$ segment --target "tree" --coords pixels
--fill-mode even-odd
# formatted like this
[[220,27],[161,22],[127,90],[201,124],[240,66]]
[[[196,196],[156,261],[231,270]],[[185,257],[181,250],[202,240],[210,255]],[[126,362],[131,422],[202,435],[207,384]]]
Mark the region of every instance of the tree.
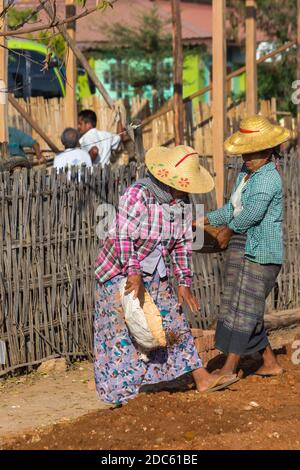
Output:
[[[169,22],[160,19],[157,9],[154,7],[150,13],[137,16],[137,22],[136,26],[125,26],[121,23],[116,23],[108,29],[110,44],[108,49],[117,60],[128,63],[128,70],[126,80],[129,85],[133,86],[137,94],[142,94],[145,87],[150,86],[157,90],[159,95],[163,93],[164,88],[169,87],[172,81],[172,73],[171,64],[168,65],[164,60],[172,56],[172,41],[171,34],[166,32],[166,27]],[[124,77],[121,72],[117,79],[122,80]]]
[[34,14],[34,12],[32,8],[19,9],[15,8],[10,8],[9,10],[8,8],[7,19],[7,23],[9,28],[11,29],[15,29],[19,27],[19,25],[24,23],[25,22],[29,21],[29,19],[36,21],[37,17],[37,14]]

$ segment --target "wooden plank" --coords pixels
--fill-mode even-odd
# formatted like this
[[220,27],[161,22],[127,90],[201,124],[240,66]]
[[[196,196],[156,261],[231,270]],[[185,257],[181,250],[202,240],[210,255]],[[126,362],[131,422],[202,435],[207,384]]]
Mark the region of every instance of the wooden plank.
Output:
[[226,39],[225,24],[226,4],[226,0],[213,0],[213,94],[212,103],[213,117],[212,140],[213,160],[214,164],[216,191],[217,206],[220,207],[223,205],[224,181],[224,143],[226,118],[225,114],[226,98],[225,76],[226,72]]

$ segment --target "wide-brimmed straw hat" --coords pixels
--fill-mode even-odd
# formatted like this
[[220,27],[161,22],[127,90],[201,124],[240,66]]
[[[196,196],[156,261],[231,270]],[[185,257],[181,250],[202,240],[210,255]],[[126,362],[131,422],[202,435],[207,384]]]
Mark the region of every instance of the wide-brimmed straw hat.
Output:
[[231,156],[240,155],[253,153],[276,147],[287,141],[291,138],[291,132],[287,129],[277,125],[273,125],[267,118],[257,115],[255,116],[246,118],[241,122],[239,131],[235,133],[224,142],[225,149]]
[[197,194],[210,192],[214,187],[214,182],[212,177],[206,169],[199,164],[199,154],[193,148],[184,145],[180,145],[173,148],[159,147],[153,147],[146,153],[145,162],[147,167],[151,174],[161,182],[171,187],[184,192]]

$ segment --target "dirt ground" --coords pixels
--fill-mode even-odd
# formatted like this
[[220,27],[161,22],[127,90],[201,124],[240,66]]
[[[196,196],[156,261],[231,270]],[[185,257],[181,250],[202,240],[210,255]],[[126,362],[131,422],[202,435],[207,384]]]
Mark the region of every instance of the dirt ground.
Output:
[[[248,376],[225,391],[201,395],[189,388],[190,380],[186,378],[169,385],[168,390],[144,393],[122,408],[108,409],[95,395],[91,364],[86,362],[77,364],[68,372],[54,372],[47,374],[34,373],[24,377],[0,381],[0,449],[134,449],[174,449],[300,449],[300,365],[294,365],[291,360],[292,354],[291,344],[295,337],[300,338],[300,328],[275,332],[271,337],[272,345],[277,348],[279,361],[286,371],[283,376],[275,378],[261,378],[250,374],[259,364],[257,359],[244,360],[242,366]],[[216,367],[222,358],[218,358],[209,366]]]

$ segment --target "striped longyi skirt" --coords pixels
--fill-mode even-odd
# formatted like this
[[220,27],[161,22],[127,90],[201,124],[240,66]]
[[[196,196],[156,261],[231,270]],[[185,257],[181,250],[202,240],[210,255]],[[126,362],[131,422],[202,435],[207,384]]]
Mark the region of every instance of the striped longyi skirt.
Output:
[[216,348],[226,354],[233,353],[240,355],[240,356],[249,355],[262,350],[269,344],[268,338],[264,326],[264,317],[266,298],[275,286],[276,280],[282,265],[274,264],[268,264],[264,265],[252,262],[244,257],[245,253],[246,235],[240,234],[235,234],[230,241],[228,249],[225,270],[225,279],[224,292],[222,298],[220,315],[218,319],[216,331]]

